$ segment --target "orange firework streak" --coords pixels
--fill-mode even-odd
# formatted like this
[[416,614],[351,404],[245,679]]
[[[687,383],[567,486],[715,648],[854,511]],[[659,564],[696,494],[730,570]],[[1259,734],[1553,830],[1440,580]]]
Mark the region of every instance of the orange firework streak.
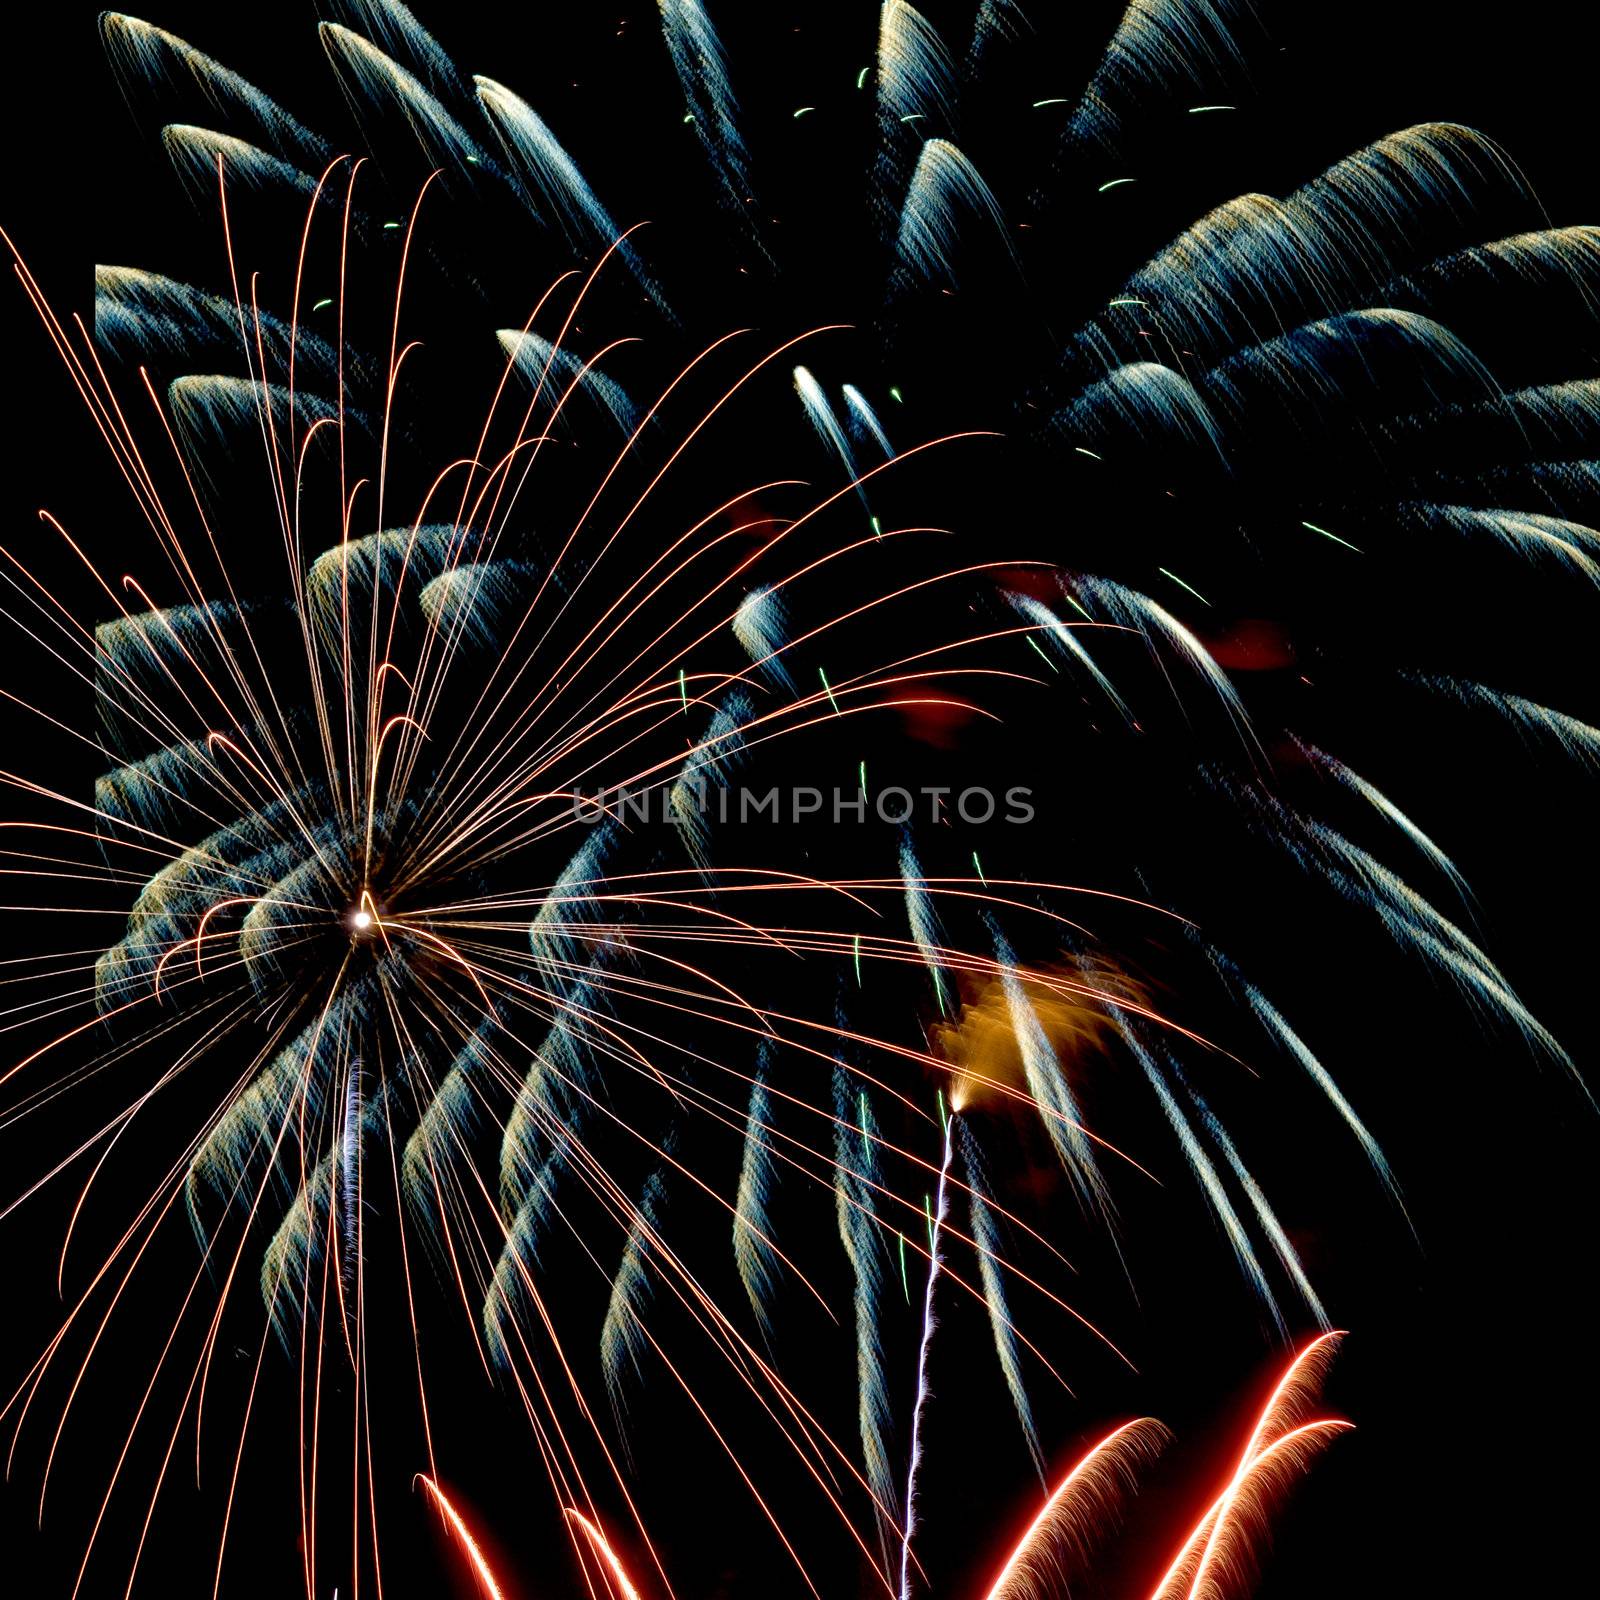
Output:
[[581,1531],[596,1554],[604,1564],[614,1585],[619,1600],[640,1600],[639,1592],[629,1577],[622,1563],[598,1526],[581,1512],[573,1508],[567,1508],[566,1515]]
[[[1322,1381],[1343,1334],[1329,1331],[1306,1345],[1286,1367],[1254,1422],[1229,1482],[1188,1533],[1153,1591],[1149,1600],[1235,1600],[1247,1593],[1254,1545],[1264,1532],[1272,1502],[1332,1438],[1354,1426],[1343,1419],[1312,1416]],[[1126,1423],[1099,1441],[1078,1460],[1049,1495],[987,1589],[984,1600],[1046,1600],[1086,1565],[1092,1543],[1115,1517],[1137,1471],[1151,1461],[1169,1435],[1160,1423],[1148,1418]]]
[[434,1480],[425,1474],[419,1474],[417,1480],[425,1489],[452,1531],[462,1544],[479,1586],[488,1600],[506,1600],[503,1592],[481,1549],[459,1513]]
[[[1253,1545],[1265,1531],[1271,1503],[1331,1439],[1354,1426],[1346,1420],[1308,1415],[1318,1402],[1321,1383],[1343,1336],[1335,1330],[1312,1340],[1290,1361],[1255,1420],[1229,1482],[1194,1525],[1152,1593],[1150,1600],[1240,1600],[1247,1594]],[[1050,1492],[984,1592],[983,1600],[1050,1600],[1086,1569],[1093,1550],[1118,1518],[1139,1474],[1154,1461],[1171,1434],[1154,1418],[1139,1418],[1116,1427],[1085,1451]],[[642,1600],[641,1592],[595,1518],[568,1506],[564,1513],[602,1569],[613,1600]],[[505,1599],[480,1549],[459,1514],[430,1477],[418,1476],[461,1542],[484,1593],[494,1600]]]

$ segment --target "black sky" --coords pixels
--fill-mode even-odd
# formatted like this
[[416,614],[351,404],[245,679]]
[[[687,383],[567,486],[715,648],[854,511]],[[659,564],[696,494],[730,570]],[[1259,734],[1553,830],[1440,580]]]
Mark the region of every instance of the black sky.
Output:
[[[1557,1070],[1452,1009],[1450,997],[1421,979],[1415,1008],[1369,1002],[1358,959],[1330,937],[1314,980],[1382,1098],[1378,1122],[1421,1241],[1368,1193],[1327,1193],[1329,1304],[1352,1331],[1329,1401],[1358,1424],[1302,1488],[1282,1523],[1261,1593],[1265,1600],[1371,1593],[1554,1594],[1585,1552],[1597,1478],[1585,1445],[1600,1424],[1600,1380],[1592,1357],[1593,1177],[1600,1123]],[[1592,71],[1584,5],[1497,9],[1486,27],[1461,5],[1295,2],[1267,9],[1286,55],[1263,87],[1262,136],[1231,152],[1230,184],[1279,191],[1391,127],[1433,118],[1469,122],[1504,144],[1558,223],[1600,217]],[[135,133],[101,60],[94,9],[65,0],[16,18],[1,74],[0,218],[61,306],[89,307],[91,265],[132,237],[154,248],[174,205],[155,162],[125,154]],[[1481,782],[1446,796],[1449,836],[1481,897],[1485,942],[1582,1066],[1594,1063],[1595,788],[1547,760],[1524,773],[1499,745],[1485,752]],[[41,503],[96,540],[115,541],[116,500],[66,385],[19,292],[0,290],[0,347],[6,366],[0,541],[25,550]],[[1160,1292],[1148,1316],[1172,1341],[1151,1354],[1143,1384],[1116,1388],[1083,1421],[1136,1404],[1195,1439],[1236,1422],[1271,1360],[1248,1308],[1212,1307],[1199,1269]],[[566,51],[574,63],[566,119],[607,91],[605,65],[622,17],[636,36],[652,27],[651,7],[584,6],[526,23],[491,5],[417,9],[468,65],[496,59],[489,45],[510,36],[520,51]],[[288,0],[249,13],[178,3],[149,15],[233,63],[246,64],[290,104],[309,86],[326,95],[326,70],[306,40],[311,7]],[[0,1386],[7,1395],[33,1359],[53,1308],[42,1303],[62,1211],[51,1204],[4,1224],[0,1247],[18,1262],[0,1288]],[[35,1460],[0,1494],[0,1547],[12,1572],[41,1563],[19,1592],[52,1600],[71,1591],[73,1530],[34,1532]],[[518,1511],[543,1488],[525,1460],[492,1492],[484,1469],[472,1485],[524,1595],[558,1595],[568,1581],[560,1553],[536,1547]],[[1549,638],[1527,668],[1565,711],[1600,722],[1592,633]],[[162,1539],[151,1568],[148,1592],[190,1594],[181,1539]],[[974,1531],[943,1529],[949,1549],[993,1547],[982,1531],[991,1490],[973,1485]],[[831,49],[816,11],[790,6],[817,59]],[[437,1574],[397,1576],[395,1594],[430,1593]],[[154,1282],[187,1282],[187,1265],[174,1256]],[[513,1447],[494,1429],[482,1436],[486,1460]],[[794,62],[768,63],[787,100]],[[616,138],[639,137],[627,106],[617,112]],[[282,1537],[267,1525],[248,1529],[246,1543]],[[515,63],[489,68],[515,84]],[[58,1467],[71,1496],[76,1468]]]

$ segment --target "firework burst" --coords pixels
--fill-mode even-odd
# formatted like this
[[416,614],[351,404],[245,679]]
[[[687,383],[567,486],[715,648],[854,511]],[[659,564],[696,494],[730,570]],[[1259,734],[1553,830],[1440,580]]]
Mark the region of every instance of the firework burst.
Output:
[[[1248,1057],[1301,1073],[1391,1194],[1396,1182],[1363,1113],[1265,985],[1239,923],[1270,929],[1303,887],[1383,935],[1540,1055],[1567,1059],[1478,940],[1464,876],[1416,810],[1326,748],[1327,709],[1431,698],[1594,760],[1600,731],[1352,632],[1335,603],[1477,550],[1489,571],[1595,583],[1594,381],[1552,349],[1499,350],[1488,330],[1511,302],[1593,309],[1593,230],[1545,228],[1508,158],[1469,129],[1432,123],[1382,138],[1286,195],[1227,198],[1159,246],[1118,216],[1157,130],[1241,100],[1259,23],[1227,0],[1136,0],[1077,94],[1056,95],[1070,24],[985,0],[952,27],[896,0],[834,52],[838,103],[762,109],[708,7],[661,3],[657,62],[694,172],[654,224],[604,140],[541,115],[538,68],[472,76],[394,0],[344,0],[317,33],[348,113],[325,131],[169,31],[114,12],[100,26],[116,75],[222,244],[216,283],[147,268],[99,267],[93,332],[53,311],[19,256],[16,271],[140,517],[137,537],[105,542],[46,517],[94,595],[89,614],[5,552],[12,623],[95,696],[92,799],[17,760],[2,781],[57,815],[12,829],[15,881],[85,883],[116,933],[17,962],[8,1128],[79,1092],[92,1109],[40,1184],[77,1184],[61,1275],[68,1310],[5,1414],[51,1465],[89,1375],[141,1296],[141,1269],[186,1222],[196,1245],[88,1528],[77,1593],[132,1502],[132,1581],[181,1446],[218,1386],[237,1392],[210,1573],[225,1588],[233,1503],[286,1365],[303,1592],[382,1583],[384,1456],[403,1449],[491,1593],[496,1579],[441,1488],[434,1364],[479,1367],[522,1413],[580,1570],[631,1596],[620,1523],[666,1593],[635,1416],[652,1390],[706,1438],[811,1593],[826,1580],[802,1526],[821,1509],[868,1590],[905,1599],[930,1587],[916,1547],[942,1316],[956,1302],[982,1315],[1027,1468],[1052,1458],[1036,1402],[1072,1366],[1129,1359],[1064,1278],[1067,1252],[1133,1273],[1121,1192],[1150,1178],[1162,1126],[1269,1323],[1327,1328],[1322,1300],[1215,1089]],[[1262,1507],[1336,1426],[1304,1415],[1329,1340],[1304,1353],[1157,1592],[1161,1600],[1236,1593]],[[1074,1467],[994,1585],[994,1600],[1037,1594],[1155,1432],[1131,1423]],[[854,165],[791,196],[762,157],[827,122]],[[844,1350],[850,1395],[796,1376],[795,1346]],[[1274,905],[1228,914],[1251,851],[1271,857]],[[112,1247],[80,1266],[70,1238],[96,1211],[120,1218]],[[1025,1185],[994,1180],[1002,1150],[1067,1203],[1030,1211]],[[1142,1122],[1097,1085],[1117,1073],[1147,1091]],[[416,1399],[416,1437],[397,1444],[398,1368]],[[1250,632],[1264,599],[1296,631]],[[433,1346],[452,1305],[471,1339]],[[1150,828],[1150,793],[1182,797]],[[232,1345],[250,1378],[218,1375]]]

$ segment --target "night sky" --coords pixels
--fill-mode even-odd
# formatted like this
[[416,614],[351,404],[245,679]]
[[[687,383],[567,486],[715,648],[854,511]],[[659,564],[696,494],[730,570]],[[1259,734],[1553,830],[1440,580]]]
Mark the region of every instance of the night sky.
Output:
[[[1463,1005],[1443,981],[1308,902],[1293,959],[1273,976],[1289,1014],[1315,1018],[1322,1051],[1370,1117],[1403,1191],[1410,1226],[1324,1118],[1292,1116],[1309,1098],[1272,1100],[1256,1140],[1266,1186],[1286,1186],[1284,1218],[1347,1342],[1328,1388],[1328,1408],[1355,1421],[1281,1513],[1259,1591],[1264,1600],[1329,1594],[1555,1593],[1587,1545],[1596,1477],[1585,1447],[1600,1419],[1592,1333],[1593,1177],[1600,1121],[1562,1071]],[[1180,155],[1131,233],[1154,246],[1228,193],[1289,189],[1357,145],[1404,124],[1434,118],[1470,123],[1502,143],[1557,224],[1596,217],[1591,60],[1579,5],[1503,9],[1491,28],[1442,3],[1263,4],[1274,37],[1239,125]],[[220,264],[212,218],[196,216],[110,77],[90,7],[65,0],[12,18],[0,103],[9,157],[0,187],[0,220],[60,310],[90,310],[93,261]],[[1178,1526],[1218,1470],[1280,1350],[1182,1180],[1126,1201],[1137,1307],[1107,1253],[1086,1293],[1130,1341],[1138,1375],[1064,1343],[1078,1397],[1040,1404],[1057,1463],[1097,1427],[1138,1411],[1163,1418],[1180,1440],[1142,1508],[1141,1539]],[[1376,766],[1421,751],[1454,775],[1419,807],[1478,893],[1476,935],[1583,1069],[1593,1064],[1594,778],[1498,733],[1462,760],[1463,719],[1383,711],[1383,727],[1351,726]],[[650,5],[572,7],[417,6],[460,63],[517,85],[538,75],[552,125],[586,130],[576,154],[607,166],[613,214],[671,231],[691,203],[666,184],[679,108]],[[98,1417],[124,1418],[196,1264],[181,1222],[146,1262],[57,1457],[44,1532],[33,1523],[50,1428],[33,1424],[0,1498],[0,1546],[19,1595],[67,1596],[111,1456]],[[785,306],[796,327],[827,311],[829,171],[845,146],[826,97],[870,49],[875,6],[772,6],[760,26],[727,24],[767,161],[798,201],[785,223],[816,258]],[[95,602],[33,518],[43,504],[112,564],[129,508],[22,294],[0,294],[8,399],[1,541],[92,618]],[[527,1431],[467,1358],[436,1395],[441,1462],[512,1594],[525,1600],[577,1591]],[[724,1469],[675,1431],[682,1419],[653,1393],[640,1404],[638,1462],[661,1483],[660,1545],[684,1598],[799,1593]],[[940,1595],[976,1594],[1035,1489],[1004,1427],[1004,1389],[986,1368],[973,1422],[932,1422],[925,1557]],[[1497,638],[1523,692],[1600,723],[1591,594],[1536,612],[1516,589],[1497,600],[1442,566],[1420,632],[1450,624]],[[301,0],[247,10],[174,2],[147,13],[327,126],[343,116]],[[253,1454],[239,1500],[229,1594],[297,1594],[288,1362],[270,1354],[261,1436],[283,1406],[281,1436]],[[0,1390],[9,1397],[57,1323],[56,1261],[77,1186],[69,1181],[0,1222]],[[402,1328],[375,1381],[394,1393],[385,1593],[400,1597],[474,1592],[409,1491],[408,1348]],[[209,1594],[212,1537],[233,1436],[214,1422],[216,1462],[196,1490],[192,1431],[180,1439],[137,1593]],[[0,1136],[0,1199],[10,1198],[73,1146],[78,1112],[71,1100]],[[89,795],[94,762],[5,705],[6,765]],[[980,519],[1000,492],[1007,523],[1042,526],[1050,512],[1035,479],[1005,474],[1002,454],[962,486],[948,515]],[[0,689],[17,679],[71,725],[92,717],[89,692],[19,640]],[[992,747],[971,734],[965,757],[1050,782],[1053,754]],[[228,1325],[210,1407],[237,1404],[246,1368]],[[83,1222],[82,1264],[127,1223],[104,1192]],[[950,1312],[948,1340],[980,1369],[986,1327],[968,1306]],[[1257,859],[1241,855],[1221,922],[1249,925]],[[1134,1592],[1154,1544],[1141,1544],[1093,1595]],[[694,317],[747,315],[730,287],[707,278]],[[7,908],[0,925],[7,955],[36,947],[27,913]],[[122,1593],[115,1552],[90,1570],[85,1597]],[[139,1538],[137,1507],[115,1510],[105,1539],[120,1552]],[[430,1348],[459,1337],[446,1308],[424,1313]],[[1271,624],[1270,595],[1250,596],[1230,625]],[[799,143],[790,107],[815,102],[817,130]],[[159,1452],[142,1451],[129,1472],[159,1472]],[[1128,828],[1161,826],[1161,797]],[[913,346],[907,371],[935,364]],[[1016,311],[1050,321],[1046,303]]]

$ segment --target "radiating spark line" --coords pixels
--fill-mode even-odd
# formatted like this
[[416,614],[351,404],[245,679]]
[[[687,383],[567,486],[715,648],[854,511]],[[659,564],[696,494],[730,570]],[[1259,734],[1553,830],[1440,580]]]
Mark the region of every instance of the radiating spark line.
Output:
[[594,1551],[604,1563],[620,1600],[641,1600],[639,1592],[629,1577],[622,1563],[598,1526],[577,1509],[568,1507],[565,1512],[566,1516],[577,1525]]
[[478,1543],[455,1507],[434,1480],[426,1474],[418,1474],[416,1481],[422,1485],[454,1534],[462,1545],[480,1589],[489,1600],[504,1600],[504,1594]]

